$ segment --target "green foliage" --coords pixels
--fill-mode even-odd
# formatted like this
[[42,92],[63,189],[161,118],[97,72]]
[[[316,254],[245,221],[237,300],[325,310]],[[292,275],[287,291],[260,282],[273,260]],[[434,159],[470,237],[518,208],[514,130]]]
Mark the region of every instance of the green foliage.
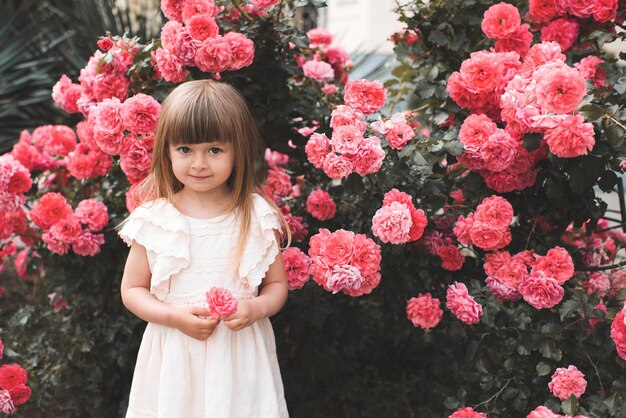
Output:
[[[609,314],[594,309],[600,300],[576,285],[566,286],[565,297],[555,309],[536,310],[523,302],[497,302],[484,284],[484,251],[467,249],[463,269],[453,272],[443,270],[439,257],[428,255],[419,243],[402,246],[383,245],[382,282],[371,294],[356,298],[326,292],[313,282],[292,293],[286,306],[273,320],[286,395],[292,417],[443,417],[467,405],[494,418],[525,416],[537,406],[545,405],[555,412],[596,417],[626,417],[622,399],[626,395],[625,362],[618,358],[609,337],[610,320],[621,305],[619,298],[605,301]],[[400,61],[387,82],[389,114],[402,109],[417,111],[431,137],[420,135],[399,153],[382,141],[387,155],[380,172],[363,177],[353,174],[343,181],[331,181],[308,163],[302,147],[306,140],[292,130],[319,121],[319,132],[329,133],[330,108],[340,103],[338,96],[323,95],[317,85],[303,81],[294,57],[309,41],[291,25],[294,6],[323,4],[319,1],[282,1],[280,11],[265,19],[251,19],[238,28],[256,42],[253,66],[221,75],[243,92],[269,147],[291,154],[290,175],[304,177],[301,196],[288,202],[294,214],[304,216],[311,236],[320,228],[343,229],[371,235],[371,217],[381,206],[384,194],[394,187],[411,194],[429,217],[428,233],[440,228],[436,223],[471,213],[484,197],[492,195],[480,175],[451,167],[464,148],[458,139],[459,124],[467,115],[447,95],[446,80],[472,52],[492,46],[479,29],[483,12],[495,2],[486,0],[412,2],[400,9],[403,23],[421,35],[414,45],[399,44],[395,50]],[[126,247],[116,236],[114,228],[125,216],[124,194],[128,186],[118,166],[103,181],[70,181],[62,191],[72,203],[91,195],[105,201],[111,217],[102,253],[92,258],[51,255],[40,246],[46,278],[29,283],[5,273],[3,284],[8,294],[0,308],[1,335],[7,347],[5,357],[28,368],[34,395],[17,416],[110,417],[123,415],[135,357],[144,324],[123,309],[118,290]],[[553,156],[543,162],[534,187],[504,195],[516,209],[511,253],[533,248],[539,255],[558,244],[569,223],[594,225],[605,213],[607,205],[596,197],[594,186],[606,191],[614,189],[622,156],[626,155],[624,72],[607,59],[607,82],[613,89],[598,89],[580,112],[595,125],[597,143],[590,155],[566,160]],[[443,322],[427,332],[413,327],[406,317],[406,300],[426,291],[445,302],[447,284],[465,282],[485,312],[478,324],[466,327],[445,310]],[[553,371],[573,363],[584,372],[589,386],[583,398],[559,402],[547,389]],[[338,205],[337,215],[330,221],[319,221],[304,213],[305,199],[312,189],[327,189]],[[583,32],[590,49],[574,52],[575,62],[615,37],[600,30]],[[62,52],[64,59],[75,64],[92,54],[96,38],[89,39],[86,53],[80,38],[72,37],[77,47]],[[135,88],[162,99],[173,86],[145,78]],[[149,73],[149,53],[159,41],[147,43],[132,71]],[[541,138],[529,133],[522,141],[527,150],[537,149]],[[65,296],[70,307],[55,314],[49,295],[53,302]],[[467,201],[454,205],[448,196],[460,187]],[[515,1],[524,15],[528,3]],[[47,78],[48,90],[60,74]],[[93,17],[82,22],[98,29]],[[600,319],[592,330],[588,318]],[[298,147],[294,151],[287,145],[290,138]],[[554,228],[542,229],[540,218]],[[208,75],[195,71],[191,77],[202,78]],[[582,255],[577,254],[577,267],[582,267]],[[82,19],[66,11],[77,24]],[[306,251],[307,243],[294,244]]]

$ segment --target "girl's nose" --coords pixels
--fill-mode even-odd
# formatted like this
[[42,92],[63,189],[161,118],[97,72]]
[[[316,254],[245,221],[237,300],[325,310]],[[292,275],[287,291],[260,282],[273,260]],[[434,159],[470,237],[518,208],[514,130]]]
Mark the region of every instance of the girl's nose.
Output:
[[193,159],[192,166],[195,169],[202,169],[207,167],[207,160],[205,156],[203,155],[198,155]]

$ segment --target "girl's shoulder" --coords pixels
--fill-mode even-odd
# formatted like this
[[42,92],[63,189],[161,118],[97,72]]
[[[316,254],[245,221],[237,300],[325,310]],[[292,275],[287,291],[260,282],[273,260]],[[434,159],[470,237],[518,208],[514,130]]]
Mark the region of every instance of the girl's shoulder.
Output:
[[253,192],[252,197],[252,207],[254,215],[253,219],[259,222],[261,228],[278,229],[281,227],[276,208],[272,205],[263,197],[259,194]]
[[134,241],[137,241],[143,245],[154,241],[165,240],[164,242],[172,242],[172,238],[179,237],[184,238],[189,236],[188,225],[184,219],[183,215],[175,208],[173,204],[166,199],[162,198],[146,202],[134,209],[121,226],[119,233],[120,237],[129,245]]

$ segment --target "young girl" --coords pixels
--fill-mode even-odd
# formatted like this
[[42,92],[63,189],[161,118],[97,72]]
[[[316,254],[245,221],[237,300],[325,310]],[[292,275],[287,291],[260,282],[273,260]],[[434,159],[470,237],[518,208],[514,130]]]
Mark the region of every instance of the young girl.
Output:
[[[233,87],[219,82],[200,80],[185,83],[177,87],[163,103],[156,133],[151,174],[138,188],[137,196],[144,196],[142,205],[135,208],[118,233],[130,247],[121,286],[123,304],[138,317],[148,322],[139,351],[130,394],[127,418],[208,418],[249,417],[268,418],[288,416],[276,354],[274,334],[268,318],[279,311],[287,300],[287,280],[277,240],[285,222],[275,205],[261,195],[255,164],[259,162],[262,149],[261,141],[245,101]],[[238,300],[237,312],[225,317],[211,318],[205,304],[205,292],[214,287],[228,288]]]

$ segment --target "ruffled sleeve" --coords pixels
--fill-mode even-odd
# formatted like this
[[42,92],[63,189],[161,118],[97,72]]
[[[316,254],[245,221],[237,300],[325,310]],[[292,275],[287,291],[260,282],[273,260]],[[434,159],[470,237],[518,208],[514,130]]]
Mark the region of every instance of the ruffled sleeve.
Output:
[[134,241],[146,248],[149,266],[152,273],[150,287],[150,292],[160,300],[164,300],[169,290],[169,278],[188,266],[190,262],[189,245],[189,228],[179,211],[165,199],[159,199],[152,202],[148,202],[136,208],[130,215],[118,233],[126,244],[130,246]]
[[275,230],[281,230],[281,224],[276,214],[270,205],[259,194],[253,194],[253,208],[251,228],[249,239],[239,266],[239,275],[245,289],[252,290],[259,286],[269,267],[274,261],[279,251],[278,243],[276,239]]

